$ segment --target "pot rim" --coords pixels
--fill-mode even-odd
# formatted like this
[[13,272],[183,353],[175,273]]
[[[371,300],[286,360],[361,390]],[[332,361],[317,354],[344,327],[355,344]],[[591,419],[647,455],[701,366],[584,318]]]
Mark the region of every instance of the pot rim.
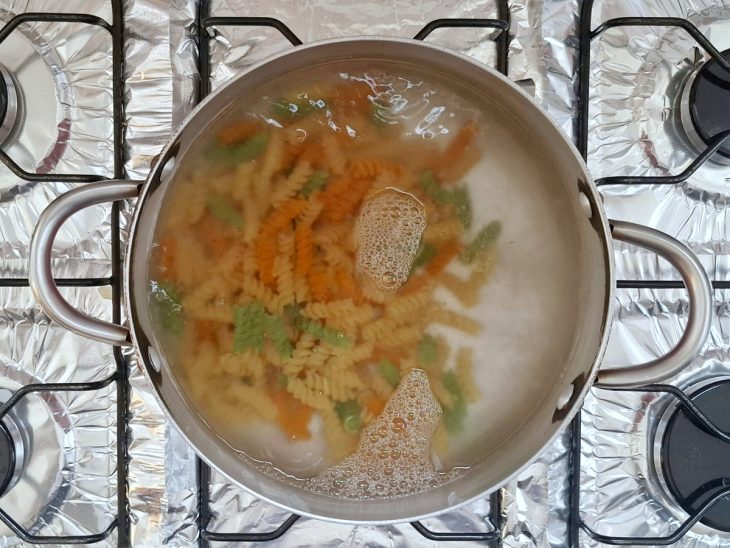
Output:
[[[462,507],[484,498],[516,478],[540,457],[547,448],[552,445],[579,411],[588,392],[594,383],[607,346],[612,325],[611,321],[615,292],[615,270],[611,230],[606,213],[602,206],[602,198],[585,162],[574,144],[555,121],[536,100],[500,72],[466,55],[435,44],[411,39],[363,35],[350,37],[322,40],[290,48],[250,66],[203,99],[184,119],[159,154],[160,161],[151,168],[144,182],[135,207],[129,233],[124,269],[124,301],[127,308],[131,341],[147,382],[152,386],[153,396],[167,418],[203,462],[254,497],[294,514],[335,523],[385,525],[424,520]],[[150,182],[159,176],[165,165],[165,159],[184,133],[192,120],[219,94],[259,68],[302,51],[342,43],[364,43],[392,44],[394,48],[408,46],[429,49],[439,54],[452,56],[477,68],[500,80],[530,103],[562,139],[566,150],[579,168],[585,184],[581,190],[588,193],[593,216],[597,216],[602,230],[596,230],[603,247],[607,288],[602,320],[602,333],[596,356],[582,387],[561,420],[561,424],[533,455],[497,484],[488,486],[479,494],[437,510],[403,518],[375,520],[363,520],[338,518],[303,510],[273,499],[238,481],[222,470],[207,455],[201,454],[189,435],[180,427],[158,391],[139,350],[138,326],[134,318],[130,284],[134,243],[143,203],[150,191]],[[427,491],[415,495],[429,495]],[[398,499],[384,499],[390,501]]]

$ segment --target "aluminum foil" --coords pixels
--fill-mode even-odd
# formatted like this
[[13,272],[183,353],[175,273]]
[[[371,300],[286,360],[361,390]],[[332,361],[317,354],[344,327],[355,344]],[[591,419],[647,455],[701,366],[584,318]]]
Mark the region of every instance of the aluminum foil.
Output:
[[[117,513],[116,456],[116,387],[113,383],[107,387],[89,392],[55,392],[28,394],[13,407],[13,411],[22,414],[25,424],[33,424],[29,450],[30,457],[18,484],[0,500],[0,507],[34,535],[68,535],[91,534],[101,531],[113,521]],[[24,385],[40,382],[82,382],[105,379],[115,371],[111,347],[76,336],[52,322],[41,312],[28,288],[4,288],[0,289],[0,301],[3,305],[0,317],[0,388],[12,391]],[[69,302],[84,312],[106,319],[111,318],[111,303],[104,288],[63,288],[62,293]],[[0,523],[0,546],[15,546],[19,541]],[[112,535],[103,545],[116,546],[116,536]]]
[[[139,367],[133,350],[127,348],[125,355],[129,368],[130,396],[127,437],[127,450],[129,455],[127,488],[130,525],[130,542],[132,546],[191,546],[196,538],[195,519],[188,509],[194,508],[195,478],[190,467],[185,472],[177,463],[193,463],[193,453],[165,418],[156,401],[150,388]],[[125,79],[127,94],[126,113],[126,154],[125,173],[130,178],[140,180],[145,178],[153,160],[170,137],[173,127],[173,73],[171,64],[175,54],[171,37],[176,32],[171,23],[171,5],[165,0],[136,0],[125,3]],[[125,242],[134,204],[129,202],[122,210],[122,238]]]
[[[113,118],[111,77],[112,51],[110,34],[99,26],[77,23],[30,22],[19,25],[0,46],[0,60],[14,76],[22,104],[14,138],[3,150],[26,171],[48,174],[86,174],[109,177],[113,176]],[[70,184],[29,182],[17,177],[2,164],[0,173],[0,277],[27,277],[27,261],[30,236],[39,213],[54,198],[72,188]],[[106,277],[110,275],[110,245],[109,206],[98,206],[77,215],[62,228],[53,249],[55,275],[62,277]],[[51,11],[88,13],[111,20],[110,3],[76,1],[60,3],[47,1],[3,2],[0,6],[0,21],[6,22],[19,13]]]
[[[386,526],[356,526],[324,522],[307,518],[300,518],[291,529],[278,540],[268,542],[267,546],[281,547],[290,546],[339,546],[344,544],[356,546],[381,546],[426,547],[434,546],[434,542],[426,539],[409,524]],[[289,517],[290,513],[256,499],[233,485],[218,474],[213,473],[211,480],[211,511],[215,517],[208,526],[210,530],[218,532],[263,532],[275,530]],[[488,516],[490,510],[488,500],[484,499],[460,509],[422,522],[424,526],[434,531],[482,532],[494,530]],[[460,546],[471,547],[484,546],[478,542],[460,542]],[[216,543],[222,546],[234,547],[236,543]]]
[[[676,506],[670,495],[661,486],[654,469],[657,458],[653,436],[664,412],[673,398],[666,394],[634,392],[622,392],[594,389],[585,402],[582,421],[581,515],[590,527],[602,534],[626,536],[653,537],[671,534],[689,516]],[[606,365],[614,366],[646,360],[665,353],[680,334],[686,321],[687,301],[683,290],[619,290],[617,317],[610,341]],[[726,303],[730,295],[729,291],[714,291],[716,316],[708,342],[700,356],[685,370],[668,381],[681,388],[688,388],[706,379],[730,376],[730,337],[727,330],[729,317]],[[730,535],[698,524],[676,545],[690,547],[730,546]],[[580,546],[599,545],[582,533]],[[660,317],[654,311],[659,308],[664,310]]]
[[[679,125],[679,107],[677,99],[685,77],[708,58],[694,40],[683,30],[670,27],[624,27],[607,31],[592,42],[591,86],[588,165],[595,177],[626,175],[648,176],[679,174],[697,155],[697,151],[684,143],[682,130]],[[727,216],[729,168],[709,161],[684,183],[672,186],[646,185],[630,187],[623,185],[610,186],[603,191],[606,210],[611,217],[647,224],[685,241],[699,257],[711,278],[728,280],[730,228]],[[730,2],[704,0],[691,2],[595,1],[593,27],[608,18],[624,16],[669,16],[686,18],[700,29],[720,51],[730,47]],[[677,274],[667,263],[648,252],[618,244],[616,256],[618,279],[677,279]]]
[[[679,121],[678,98],[686,75],[699,67],[707,58],[690,36],[674,27],[624,27],[608,31],[592,41],[591,86],[589,121],[588,164],[595,177],[622,175],[667,175],[680,173],[698,154],[685,142]],[[658,483],[654,466],[653,434],[671,395],[594,390],[586,401],[582,421],[581,515],[599,533],[624,536],[659,536],[669,534],[688,517]],[[616,185],[602,188],[609,217],[647,224],[683,240],[698,256],[712,279],[728,280],[727,180],[730,168],[709,161],[684,183],[673,186],[645,185],[636,186]],[[617,309],[605,365],[637,363],[666,353],[679,338],[684,328],[688,304],[684,290],[622,290],[617,293]],[[696,25],[720,51],[729,47],[730,6],[725,2],[595,1],[592,27],[610,18],[628,16],[682,16]],[[715,291],[716,311],[712,331],[702,355],[682,373],[667,382],[687,389],[707,378],[728,375],[728,361],[727,291]],[[678,279],[677,274],[668,264],[651,253],[615,243],[618,279]],[[698,524],[677,544],[683,546],[727,546],[730,542],[728,535]],[[580,545],[598,545],[583,533]]]
[[[660,29],[654,33],[616,30],[594,41],[593,56],[600,61],[620,53],[621,64],[593,66],[591,103],[590,166],[596,177],[627,173],[659,174],[682,169],[690,157],[690,151],[669,151],[667,113],[660,94],[677,70],[700,61],[685,35]],[[196,101],[197,77],[193,28],[196,8],[194,0],[132,0],[125,2],[126,172],[131,178],[143,179],[153,158]],[[648,534],[665,531],[683,517],[655,491],[638,463],[649,456],[639,436],[651,419],[654,400],[606,391],[593,391],[583,416],[582,517],[601,532]],[[197,490],[194,453],[163,416],[135,363],[133,352],[126,351],[130,372],[128,495],[132,546],[189,546],[196,542]],[[213,2],[213,13],[278,17],[306,42],[329,37],[366,34],[411,37],[431,19],[443,17],[497,17],[493,0],[425,2],[307,2],[233,0]],[[529,90],[570,135],[576,110],[575,96],[578,0],[511,1],[512,33],[509,76]],[[605,188],[606,208],[611,216],[647,222],[690,243],[715,279],[728,279],[725,168],[709,166],[678,187]],[[34,378],[61,380],[102,378],[115,369],[110,348],[75,336],[50,323],[32,303],[28,289],[2,289],[4,308],[0,318],[5,368],[5,378],[23,370]],[[73,83],[79,90],[63,108],[61,120],[69,117],[69,146],[55,167],[110,176],[109,38],[91,33],[73,41],[59,28],[43,38],[58,51],[63,70],[90,68]],[[503,489],[504,546],[567,546],[568,456],[569,437],[566,432],[517,479]],[[82,418],[73,425],[74,441],[82,441],[87,463],[72,470],[96,481],[76,483],[84,492],[77,507],[70,497],[61,497],[45,530],[78,532],[74,527],[97,529],[116,511],[113,442],[108,437],[114,416],[114,389],[98,398],[72,397]],[[617,308],[607,364],[635,362],[663,353],[680,336],[687,308],[683,291],[622,291],[617,294]],[[72,187],[64,183],[26,185],[0,170],[0,276],[25,276],[29,236],[38,214],[49,201]],[[66,277],[109,276],[109,207],[100,205],[71,220],[61,232],[54,253],[57,275]],[[220,27],[212,34],[211,49],[214,88],[247,66],[290,46],[275,29]],[[274,545],[299,546],[313,538],[317,545],[433,546],[409,525],[386,527],[352,527],[302,519]],[[277,528],[286,513],[252,498],[214,473],[211,486],[212,531],[263,531]],[[730,19],[722,2],[596,1],[593,24],[622,15],[688,15],[721,49],[729,46],[722,22]],[[728,366],[727,292],[716,292],[717,318],[704,356],[675,382],[683,386]],[[436,31],[429,40],[457,49],[489,64],[495,61],[491,30]],[[632,248],[617,246],[618,275],[622,278],[676,278],[666,263]],[[426,522],[435,531],[490,531],[488,500]],[[47,10],[94,13],[111,20],[108,2],[47,2],[12,2],[0,13]],[[71,290],[72,300],[94,315],[109,316],[108,288]],[[625,516],[634,491],[640,493],[644,519],[633,532],[611,528]],[[624,112],[594,90],[604,90],[603,78],[611,84],[620,101],[631,106],[629,117],[613,124]],[[709,534],[699,528],[684,540],[695,546],[712,546]],[[648,163],[642,144],[651,143],[659,161]],[[663,62],[645,50],[660,45],[669,56]],[[586,497],[598,483],[605,498],[595,502]],[[90,457],[111,450],[111,467]],[[133,205],[123,208],[124,235]],[[618,459],[631,447],[631,459]],[[18,544],[9,536],[4,545]],[[580,545],[590,545],[584,534]],[[97,480],[106,473],[110,482]]]
[[[41,173],[112,175],[111,41],[107,32],[96,26],[67,23],[29,23],[18,26],[0,46],[0,61],[13,72],[23,104],[13,142],[3,149],[24,170]],[[54,392],[26,395],[13,409],[33,425],[29,459],[19,483],[3,497],[0,506],[35,535],[81,535],[97,533],[105,529],[117,516],[116,384],[101,389],[88,392]],[[111,347],[76,336],[50,321],[38,308],[28,287],[0,287],[0,341],[0,384],[10,391],[35,382],[87,382],[110,377],[116,368]],[[39,213],[56,197],[76,186],[62,182],[31,183],[15,176],[3,165],[0,169],[0,278],[27,277],[28,242]],[[108,205],[88,209],[63,225],[53,248],[54,275],[71,278],[106,277],[110,275],[111,236]],[[56,2],[48,1],[0,2],[0,20],[5,23],[18,14],[31,11],[84,12],[111,20],[111,6],[92,2]],[[69,302],[90,315],[111,319],[110,287],[62,288]],[[21,542],[0,524],[0,546],[20,546]],[[116,532],[100,545],[116,546]]]

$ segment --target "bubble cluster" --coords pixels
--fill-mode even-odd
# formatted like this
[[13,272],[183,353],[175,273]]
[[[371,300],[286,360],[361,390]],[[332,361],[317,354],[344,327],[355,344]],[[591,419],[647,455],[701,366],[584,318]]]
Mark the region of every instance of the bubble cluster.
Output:
[[357,255],[357,265],[360,271],[379,289],[386,292],[393,292],[400,288],[407,280],[411,266],[417,254],[421,236],[426,227],[425,210],[423,204],[410,194],[389,188],[375,194],[364,202],[360,210],[356,228],[358,246]]
[[432,489],[455,479],[462,472],[456,469],[442,474],[436,471],[430,457],[431,438],[439,423],[442,410],[432,394],[426,372],[414,368],[402,381],[389,400],[382,414],[364,429],[356,452],[338,464],[328,468],[315,477],[307,481],[306,487],[315,491],[349,499],[364,500],[368,499],[403,496]]

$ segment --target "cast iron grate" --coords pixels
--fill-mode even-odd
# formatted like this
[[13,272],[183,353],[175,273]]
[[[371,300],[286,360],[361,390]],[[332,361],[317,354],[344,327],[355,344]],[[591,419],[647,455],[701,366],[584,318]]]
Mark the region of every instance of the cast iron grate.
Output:
[[[700,30],[686,19],[671,17],[624,17],[607,20],[594,29],[591,25],[592,11],[595,0],[586,0],[581,9],[579,25],[578,114],[575,127],[577,145],[583,157],[587,157],[588,137],[591,51],[592,40],[611,28],[626,26],[653,26],[676,27],[685,30],[707,54],[726,70],[730,70],[730,65]],[[599,534],[582,519],[580,509],[581,433],[581,417],[579,412],[571,424],[570,479],[569,502],[569,541],[571,546],[579,548],[581,530],[596,542],[612,545],[669,545],[677,542],[719,502],[730,495],[730,487],[722,489],[710,497],[671,534],[663,537],[642,537],[610,536]],[[621,176],[601,178],[595,182],[599,186],[611,184],[641,185],[658,184],[679,184],[684,182],[730,139],[730,130],[715,135],[708,145],[682,173],[672,176],[652,177]],[[710,434],[725,441],[728,435],[716,426],[698,409],[684,392],[675,386],[662,384],[653,384],[634,389],[600,387],[608,390],[665,393],[676,399],[688,415],[692,416]],[[635,280],[617,280],[617,287],[624,288],[672,289],[685,287],[683,281]],[[713,281],[714,289],[729,289],[729,281]]]
[[[104,530],[92,535],[47,537],[30,535],[2,511],[0,517],[21,539],[32,544],[85,544],[106,539],[116,528],[119,546],[128,546],[127,485],[126,426],[128,403],[126,363],[119,348],[114,349],[117,371],[105,380],[91,383],[30,385],[18,391],[0,410],[0,418],[6,414],[15,402],[29,392],[98,390],[114,382],[117,390],[117,481],[118,487],[117,516]],[[123,177],[123,103],[123,9],[121,0],[110,0],[113,8],[113,24],[88,14],[28,13],[15,16],[0,31],[0,44],[20,23],[36,21],[72,22],[99,26],[109,32],[113,50],[114,177]],[[585,157],[587,149],[588,99],[590,84],[590,46],[591,40],[609,28],[625,25],[675,26],[685,29],[709,55],[726,67],[725,61],[703,34],[687,20],[674,18],[623,18],[609,20],[593,30],[590,23],[593,0],[587,0],[583,6],[580,25],[579,104],[576,131],[578,147]],[[593,531],[580,517],[580,416],[572,424],[570,515],[569,527],[571,544],[579,547],[580,529],[598,542],[617,545],[661,545],[676,542],[716,503],[730,494],[730,488],[717,493],[671,535],[661,538],[606,537]],[[276,29],[295,47],[303,42],[279,19],[256,17],[210,17],[210,1],[203,0],[200,5],[197,28],[199,39],[199,99],[210,92],[209,39],[202,39],[217,26],[266,26]],[[218,533],[207,529],[211,516],[209,502],[210,468],[198,459],[198,522],[201,546],[218,541],[260,542],[277,539],[290,530],[300,516],[291,515],[274,531],[259,533]],[[491,28],[501,31],[495,38],[497,46],[497,68],[506,74],[509,39],[509,8],[507,0],[498,0],[498,19],[438,19],[427,24],[413,39],[423,39],[438,28]],[[108,278],[57,279],[58,285],[70,287],[111,286],[113,294],[113,318],[118,321],[121,315],[121,255],[118,204],[113,204],[111,213],[112,235],[112,276]],[[427,539],[446,541],[477,541],[497,545],[501,544],[500,531],[502,523],[500,496],[499,491],[491,496],[491,520],[495,530],[488,532],[433,532],[417,521],[411,525]],[[681,174],[665,177],[612,177],[599,180],[597,184],[675,184],[683,182],[710,158],[730,136],[730,131],[717,136]],[[97,175],[80,173],[36,174],[23,170],[0,148],[0,160],[20,178],[27,181],[57,181],[83,183],[101,180]],[[644,386],[640,391],[665,392],[676,398],[699,421],[718,431],[679,388],[667,385]],[[667,289],[684,287],[681,281],[642,281],[620,280],[618,287]],[[0,278],[0,287],[28,287],[28,278]],[[716,289],[730,289],[730,282],[720,281],[713,284]]]
[[[119,347],[114,347],[116,371],[107,379],[96,382],[51,384],[47,383],[28,385],[18,390],[0,409],[0,420],[17,401],[28,393],[50,391],[91,391],[98,390],[115,383],[117,404],[116,414],[117,432],[116,449],[117,499],[116,503],[117,515],[102,531],[90,535],[46,536],[34,535],[15,522],[10,515],[0,510],[0,519],[21,539],[30,544],[85,544],[96,543],[109,537],[113,531],[117,530],[117,542],[120,547],[129,545],[129,522],[127,508],[127,454],[126,433],[128,402],[127,365]],[[124,83],[123,74],[124,54],[123,31],[123,0],[111,0],[113,23],[89,14],[40,12],[17,14],[0,31],[0,49],[4,40],[22,23],[43,22],[74,23],[98,26],[108,32],[112,47],[113,72],[112,77],[113,111],[113,172],[115,178],[123,178],[124,150]],[[121,318],[121,275],[120,214],[119,203],[114,203],[111,210],[111,278],[56,279],[58,286],[78,287],[111,286],[113,322],[119,322]],[[28,182],[62,182],[81,183],[98,181],[104,178],[97,175],[81,173],[59,173],[37,174],[23,169],[0,148],[0,160],[19,178]],[[25,287],[29,286],[27,278],[0,278],[0,287]]]
[[[279,32],[295,47],[304,43],[282,20],[268,17],[236,16],[211,17],[211,0],[202,0],[199,6],[197,26],[198,38],[199,101],[211,92],[210,38],[214,37],[215,27],[226,26],[249,26],[274,28]],[[208,527],[212,516],[210,506],[210,468],[198,458],[197,462],[198,504],[197,523],[200,534],[200,544],[205,547],[211,542],[260,542],[276,540],[288,532],[300,517],[293,513],[276,530],[259,533],[222,533],[211,531]],[[423,40],[436,30],[442,28],[491,28],[499,31],[494,38],[497,48],[496,69],[507,75],[510,19],[508,0],[497,0],[497,19],[479,18],[468,19],[462,18],[446,18],[433,20],[427,24],[414,36],[414,40]],[[413,528],[426,538],[435,541],[478,541],[490,545],[501,546],[501,495],[498,490],[490,496],[490,520],[494,530],[486,532],[436,532],[430,530],[420,522],[412,522]]]
[[[603,535],[598,533],[581,518],[580,509],[580,490],[579,481],[581,470],[581,426],[580,413],[571,424],[571,439],[570,508],[569,524],[570,546],[580,547],[580,530],[584,531],[589,537],[598,542],[611,545],[663,546],[676,543],[718,503],[730,495],[730,487],[723,488],[710,497],[671,534],[663,537],[624,537]],[[675,386],[662,384],[650,384],[637,389],[601,386],[600,388],[616,391],[627,391],[665,393],[678,400],[684,411],[696,421],[708,433],[726,442],[730,438],[730,434],[721,430],[700,410],[684,392]]]

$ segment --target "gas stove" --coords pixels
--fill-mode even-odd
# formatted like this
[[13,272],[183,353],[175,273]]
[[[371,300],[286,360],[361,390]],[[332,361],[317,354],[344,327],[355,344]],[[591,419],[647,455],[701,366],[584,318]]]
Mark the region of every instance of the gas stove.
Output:
[[[96,546],[229,546],[250,543],[273,546],[331,545],[408,546],[570,546],[631,545],[730,546],[730,224],[727,220],[730,174],[730,4],[717,0],[555,0],[535,2],[488,0],[306,2],[238,0],[133,0],[73,1],[0,2],[0,373],[0,546],[88,544]],[[599,186],[610,218],[641,222],[679,238],[697,254],[714,283],[714,324],[704,350],[687,369],[665,383],[632,390],[594,388],[570,428],[515,481],[461,510],[416,523],[393,526],[348,526],[299,517],[257,500],[202,463],[161,413],[131,353],[68,333],[43,315],[29,291],[27,276],[28,242],[39,213],[56,197],[84,183],[105,178],[142,178],[173,130],[197,102],[246,67],[282,50],[323,38],[376,34],[431,41],[467,54],[507,74],[535,98],[576,142]],[[618,285],[614,322],[605,366],[636,363],[664,354],[682,334],[689,306],[678,273],[651,253],[615,243]],[[64,224],[53,251],[54,273],[66,299],[86,313],[116,322],[126,315],[120,300],[120,269],[132,204],[115,204],[87,209]]]

